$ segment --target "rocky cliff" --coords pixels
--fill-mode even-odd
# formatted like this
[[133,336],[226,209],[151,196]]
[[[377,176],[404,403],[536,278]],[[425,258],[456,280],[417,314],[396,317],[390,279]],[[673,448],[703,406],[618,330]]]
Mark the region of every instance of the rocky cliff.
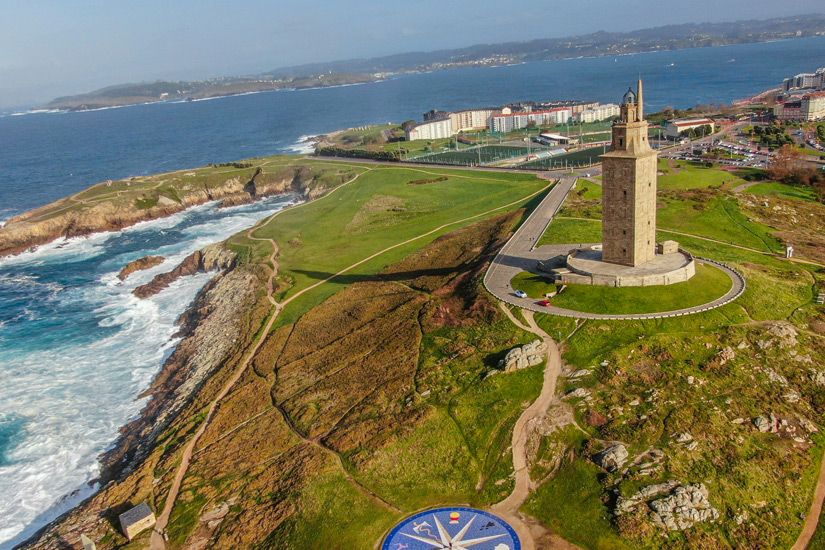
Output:
[[140,298],[146,298],[156,294],[167,287],[173,282],[183,276],[192,275],[196,273],[234,267],[236,256],[232,251],[225,249],[222,244],[218,243],[203,248],[195,252],[186,258],[176,267],[172,271],[156,275],[150,282],[135,288],[133,294]]
[[99,232],[119,230],[139,222],[166,217],[203,203],[219,200],[226,206],[244,204],[269,196],[288,193],[297,193],[312,198],[318,191],[322,192],[328,187],[311,185],[317,178],[319,172],[306,165],[290,166],[271,171],[265,167],[236,163],[237,170],[204,174],[205,170],[166,174],[145,178],[134,178],[121,182],[104,182],[76,195],[55,202],[10,219],[0,230],[0,257],[21,252],[63,237],[83,236]]

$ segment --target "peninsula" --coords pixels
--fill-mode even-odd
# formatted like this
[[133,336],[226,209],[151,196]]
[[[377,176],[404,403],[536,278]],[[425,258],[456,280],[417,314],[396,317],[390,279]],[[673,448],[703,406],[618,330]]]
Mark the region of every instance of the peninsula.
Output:
[[478,44],[464,48],[399,54],[365,59],[354,59],[307,64],[275,69],[259,75],[216,78],[197,81],[161,81],[150,83],[115,85],[85,94],[57,98],[38,109],[85,110],[179,99],[192,100],[285,89],[301,89],[358,84],[372,82],[397,74],[427,72],[466,67],[488,67],[544,60],[618,55],[770,41],[815,36],[825,34],[825,14],[814,14],[763,20],[748,20],[732,22],[672,25],[626,32],[600,32],[577,36],[492,44]]

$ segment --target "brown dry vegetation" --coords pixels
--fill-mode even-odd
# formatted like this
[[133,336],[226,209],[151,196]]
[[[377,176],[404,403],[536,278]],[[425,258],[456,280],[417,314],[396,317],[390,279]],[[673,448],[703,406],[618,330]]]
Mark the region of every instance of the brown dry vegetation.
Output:
[[771,197],[749,197],[740,201],[740,208],[754,220],[778,229],[773,235],[786,243],[795,246],[795,255],[819,262],[825,263],[825,211],[818,203]]
[[[393,491],[373,491],[358,481],[361,471],[371,471],[399,452],[396,446],[426,427],[439,427],[447,420],[436,404],[421,397],[422,386],[437,392],[439,401],[447,401],[488,366],[488,358],[527,337],[517,332],[487,333],[486,325],[503,320],[492,299],[481,290],[479,275],[521,213],[515,212],[488,219],[444,236],[373,278],[346,288],[300,318],[294,325],[282,326],[267,336],[247,371],[221,403],[198,445],[169,523],[169,548],[315,548],[306,529],[319,536],[332,513],[338,525],[353,521],[357,535],[371,539],[363,548],[370,548],[408,505]],[[128,504],[147,500],[156,511],[164,503],[185,443],[197,428],[206,407],[232,373],[266,311],[262,276],[253,287],[257,305],[238,325],[250,337],[231,348],[220,368],[205,380],[194,398],[157,438],[156,444],[133,472],[116,481],[53,528],[33,548],[58,548],[75,542],[81,530],[94,537],[101,549],[124,547],[125,540],[116,532],[115,518]],[[429,346],[441,333],[451,335],[443,350]],[[473,487],[478,481],[474,472],[454,487]],[[177,352],[183,355],[197,352],[186,339]],[[219,519],[199,521],[204,516],[222,509]],[[181,376],[171,371],[164,381],[178,380]],[[338,541],[349,549],[358,543]],[[461,384],[452,376],[461,372]],[[252,265],[235,271],[258,269]],[[489,442],[479,442],[485,452]]]

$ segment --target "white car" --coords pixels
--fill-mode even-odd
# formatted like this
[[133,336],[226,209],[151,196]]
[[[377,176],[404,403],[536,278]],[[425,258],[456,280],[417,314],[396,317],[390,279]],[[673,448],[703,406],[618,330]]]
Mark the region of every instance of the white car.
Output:
[[522,290],[516,290],[515,292],[515,296],[521,298],[527,298],[527,293]]

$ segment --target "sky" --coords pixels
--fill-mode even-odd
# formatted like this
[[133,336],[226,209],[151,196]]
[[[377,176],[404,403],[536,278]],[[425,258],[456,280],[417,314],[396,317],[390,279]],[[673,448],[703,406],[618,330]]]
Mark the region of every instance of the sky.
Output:
[[417,0],[410,2],[380,2],[364,0],[331,0],[311,2],[276,0],[140,0],[0,0],[0,108],[34,106],[59,96],[88,92],[107,85],[158,80],[185,80],[259,73],[289,65],[467,46],[477,44],[570,36],[599,31],[624,31],[670,24],[761,19],[825,11],[822,0],[797,0],[792,3],[763,0],[523,0],[513,4],[489,0]]

